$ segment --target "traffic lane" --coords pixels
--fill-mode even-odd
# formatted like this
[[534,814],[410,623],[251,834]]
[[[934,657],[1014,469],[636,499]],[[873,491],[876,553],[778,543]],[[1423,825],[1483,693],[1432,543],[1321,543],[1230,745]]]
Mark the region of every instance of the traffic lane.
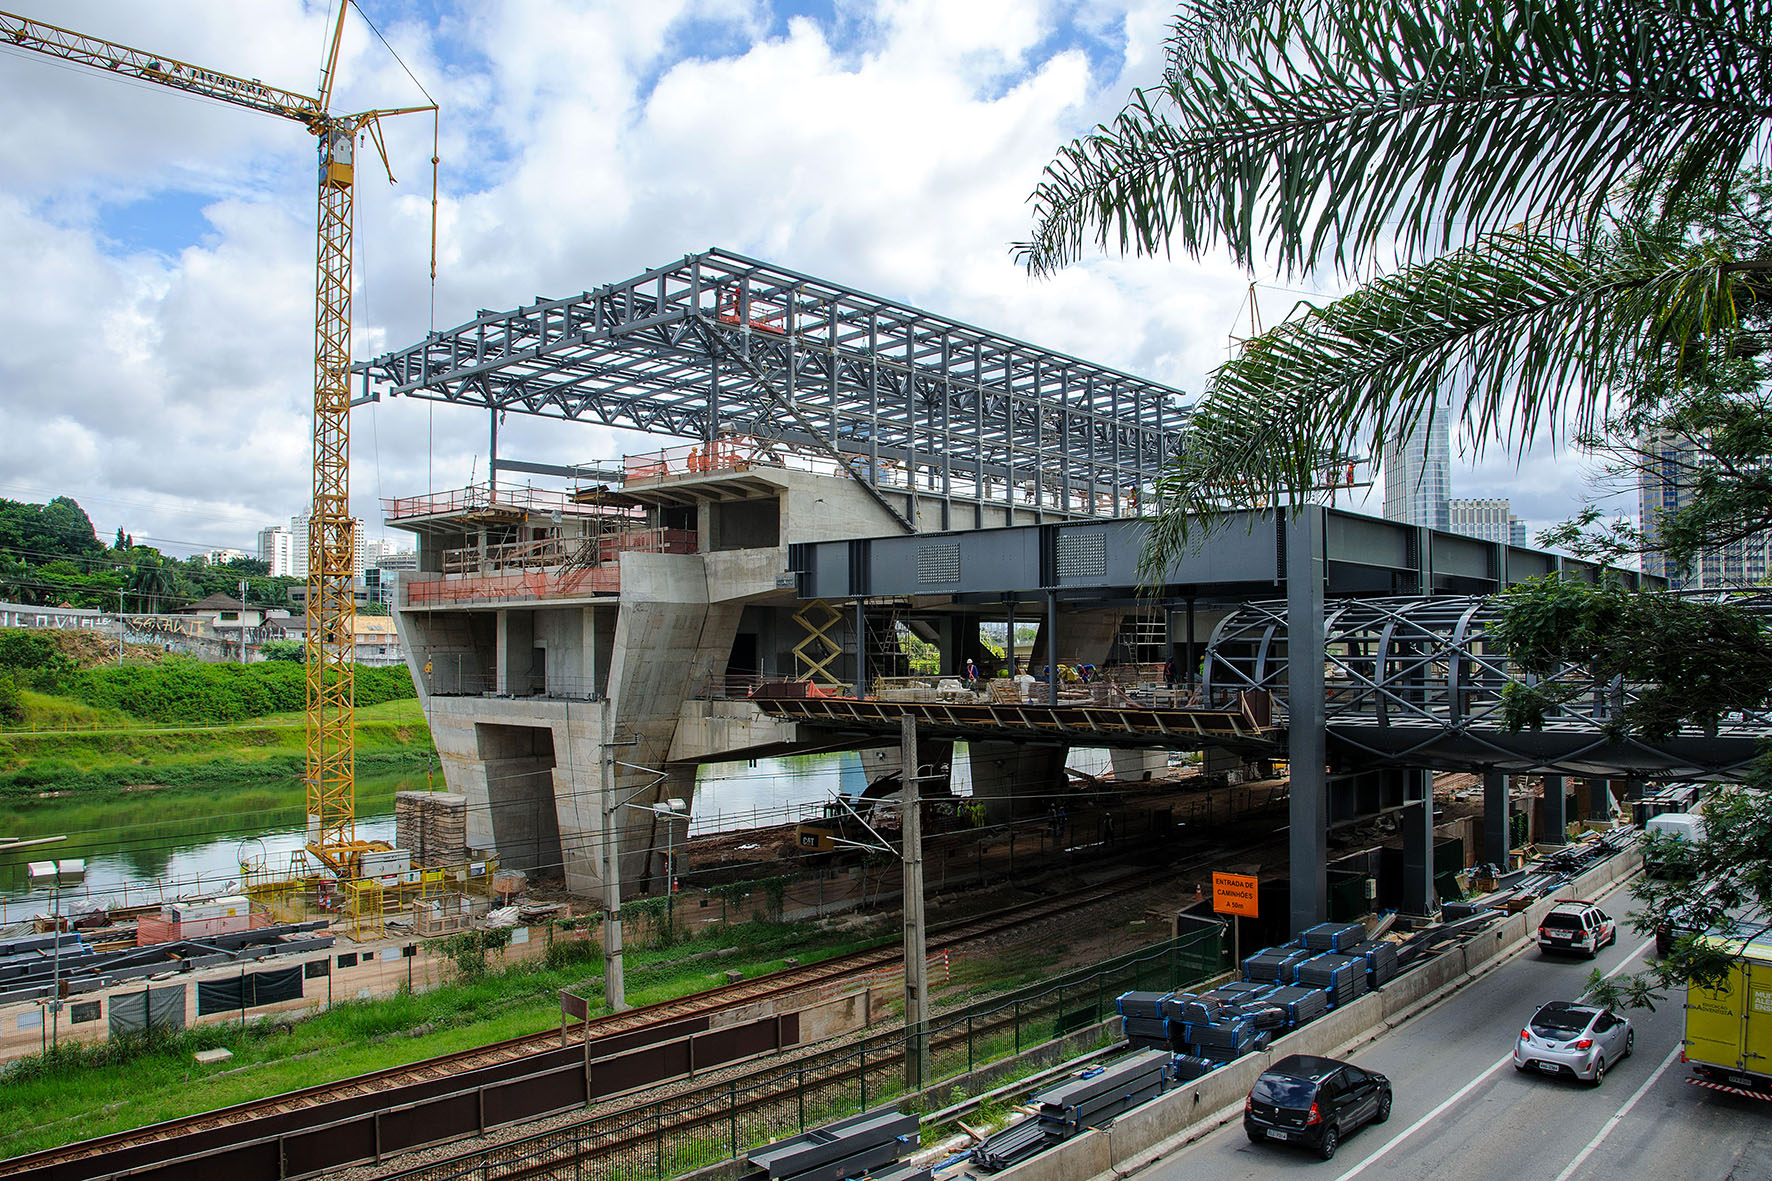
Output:
[[[1369,1126],[1344,1141],[1334,1164],[1343,1167],[1359,1164],[1423,1115],[1481,1078],[1508,1053],[1523,1021],[1546,999],[1572,999],[1582,991],[1588,971],[1596,966],[1607,972],[1624,963],[1637,947],[1627,943],[1606,948],[1596,960],[1543,955],[1534,947],[1515,953],[1492,971],[1351,1055],[1353,1060],[1387,1075],[1392,1080],[1396,1103],[1390,1123]],[[1301,1149],[1248,1142],[1238,1118],[1139,1175],[1146,1178],[1179,1181],[1185,1176],[1251,1178],[1282,1176],[1297,1168],[1324,1168],[1313,1156]],[[1389,1151],[1378,1165],[1390,1160],[1410,1144]],[[1556,1080],[1535,1078],[1527,1081],[1553,1084]],[[1564,1087],[1583,1091],[1581,1084],[1565,1083]],[[1589,1134],[1605,1119],[1600,1115]]]
[[[1648,1083],[1635,1106],[1595,1142],[1586,1158],[1566,1176],[1565,1181],[1632,1176],[1698,1177],[1744,1181],[1772,1177],[1772,1103],[1716,1092],[1689,1084],[1693,1071],[1674,1054],[1666,1069]],[[1680,1000],[1675,996],[1668,1006],[1679,1012]]]
[[[1509,1175],[1523,1179],[1556,1177],[1584,1148],[1681,1037],[1684,1015],[1664,1007],[1654,1014],[1633,1015],[1635,1053],[1609,1071],[1602,1087],[1513,1068],[1511,1050],[1519,1031],[1538,1006],[1548,1000],[1575,1000],[1582,992],[1591,963],[1529,951],[1495,975],[1502,978],[1483,997],[1494,1004],[1480,1012],[1453,999],[1435,1010],[1439,1026],[1465,1021],[1479,1037],[1467,1047],[1456,1068],[1463,1080],[1455,1101],[1423,1106],[1401,1129],[1388,1130],[1383,1143],[1361,1144],[1359,1157],[1339,1177],[1417,1177],[1433,1172],[1449,1175]],[[1373,1045],[1372,1066],[1389,1074],[1385,1061],[1392,1060],[1399,1093],[1413,1093],[1425,1078],[1450,1066],[1433,1055],[1433,1038],[1420,1041],[1428,1026],[1411,1031],[1411,1022]],[[1640,970],[1652,939],[1610,947],[1595,961],[1604,973]]]

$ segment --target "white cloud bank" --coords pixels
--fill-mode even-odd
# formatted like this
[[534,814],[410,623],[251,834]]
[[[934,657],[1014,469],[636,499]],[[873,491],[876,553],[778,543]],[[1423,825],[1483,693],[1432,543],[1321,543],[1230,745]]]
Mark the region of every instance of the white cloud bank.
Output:
[[[778,19],[764,3],[524,1],[439,7],[370,3],[370,14],[443,109],[443,183],[434,325],[448,328],[476,311],[582,290],[711,246],[723,246],[1196,391],[1246,317],[1247,278],[1222,261],[1091,259],[1048,281],[1028,280],[1007,252],[1030,229],[1025,198],[1057,146],[1116,112],[1132,86],[1156,78],[1168,3],[837,0],[834,20]],[[312,140],[299,126],[10,50],[0,54],[0,101],[14,115],[0,130],[0,324],[8,340],[0,355],[0,496],[76,496],[100,526],[204,546],[249,546],[255,529],[295,513],[307,498],[312,332]],[[14,0],[26,16],[311,93],[325,33],[325,4],[173,0],[150,6],[68,0]],[[428,281],[430,120],[411,115],[387,125],[397,188],[386,187],[371,154],[359,157],[356,356],[416,342],[433,322]],[[354,419],[353,508],[379,533],[377,497],[455,486],[485,472],[486,421],[473,413],[395,400]],[[358,109],[423,101],[398,64],[353,14],[334,108]],[[660,444],[511,415],[500,452],[556,461],[602,459]],[[1457,479],[1459,495],[1506,495],[1518,478],[1511,464]],[[132,208],[148,228],[113,234]],[[1294,297],[1263,298],[1271,320]]]

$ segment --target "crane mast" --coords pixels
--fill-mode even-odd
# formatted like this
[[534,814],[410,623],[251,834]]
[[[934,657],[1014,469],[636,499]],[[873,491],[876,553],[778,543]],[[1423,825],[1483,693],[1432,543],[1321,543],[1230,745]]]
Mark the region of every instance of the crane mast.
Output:
[[[307,594],[305,609],[307,850],[339,876],[354,875],[360,853],[386,845],[356,840],[354,829],[354,608],[355,524],[349,513],[349,381],[351,357],[354,155],[359,132],[368,131],[387,165],[378,122],[384,116],[437,110],[434,104],[335,116],[328,111],[348,0],[332,30],[318,98],[213,70],[0,11],[0,43],[300,122],[318,139],[318,174],[312,489],[309,523]],[[433,151],[433,191],[437,159]]]

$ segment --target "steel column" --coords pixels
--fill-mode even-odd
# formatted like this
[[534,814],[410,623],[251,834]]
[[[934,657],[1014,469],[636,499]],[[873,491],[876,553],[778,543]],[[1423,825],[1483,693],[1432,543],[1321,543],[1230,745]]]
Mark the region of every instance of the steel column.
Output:
[[1567,790],[1564,776],[1547,774],[1543,778],[1541,841],[1548,844],[1563,844],[1567,842]]
[[1509,792],[1508,777],[1500,772],[1486,771],[1483,775],[1484,805],[1484,858],[1504,871],[1508,870],[1507,855],[1510,846],[1509,819]]
[[1400,816],[1404,839],[1403,856],[1403,886],[1401,910],[1403,914],[1423,916],[1434,913],[1433,856],[1433,774],[1429,770],[1406,768],[1398,772],[1404,779],[1404,797],[1407,802]]
[[1291,934],[1295,935],[1327,918],[1327,847],[1328,789],[1326,767],[1324,636],[1326,558],[1325,553],[1325,512],[1321,506],[1309,505],[1298,508],[1284,524],[1286,546],[1288,755],[1290,767],[1289,814]]

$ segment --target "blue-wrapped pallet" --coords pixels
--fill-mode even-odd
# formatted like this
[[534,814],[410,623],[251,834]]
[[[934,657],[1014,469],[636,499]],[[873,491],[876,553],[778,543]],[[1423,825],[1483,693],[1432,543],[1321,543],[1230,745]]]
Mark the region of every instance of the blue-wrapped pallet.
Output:
[[1294,983],[1297,966],[1312,957],[1312,953],[1306,950],[1282,947],[1265,949],[1245,959],[1242,966],[1245,977],[1251,981],[1262,981],[1280,984]]
[[1315,952],[1344,951],[1353,945],[1366,939],[1366,931],[1361,923],[1322,923],[1307,929],[1301,937],[1304,947]]
[[1267,1002],[1278,1006],[1285,1011],[1289,1026],[1296,1028],[1322,1015],[1327,1009],[1328,996],[1320,989],[1300,986],[1285,986],[1270,991],[1263,999]]
[[1120,1015],[1127,1018],[1160,1019],[1165,1016],[1161,1002],[1171,994],[1164,992],[1140,991],[1129,991],[1120,995],[1116,1000],[1116,1008]]

